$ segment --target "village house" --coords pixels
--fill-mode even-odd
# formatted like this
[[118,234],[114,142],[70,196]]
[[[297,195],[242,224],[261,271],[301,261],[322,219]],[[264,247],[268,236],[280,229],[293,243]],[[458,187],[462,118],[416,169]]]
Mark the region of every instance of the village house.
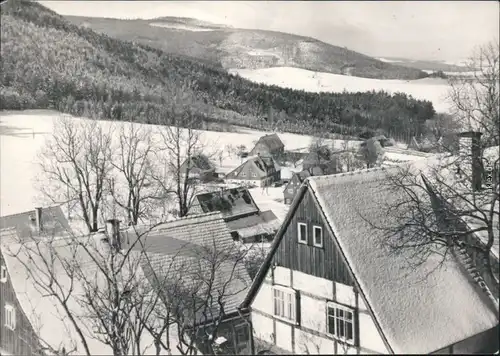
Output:
[[189,178],[194,178],[202,180],[211,180],[216,177],[215,167],[208,157],[202,154],[197,154],[185,160],[182,164],[180,168],[180,173],[185,176],[187,172]]
[[[240,317],[238,307],[244,298],[251,284],[251,280],[242,261],[238,256],[241,254],[232,239],[222,213],[217,211],[204,214],[191,215],[156,226],[148,232],[140,237],[141,243],[136,243],[139,229],[129,229],[122,232],[122,247],[131,246],[133,251],[141,258],[141,265],[146,277],[152,285],[157,285],[156,281],[159,277],[164,278],[166,274],[171,274],[184,285],[194,284],[203,285],[211,283],[211,289],[201,295],[199,300],[207,302],[208,312],[200,308],[195,319],[207,326],[220,323],[216,334],[226,340],[223,347],[226,353],[245,353],[248,347],[250,338],[250,330],[245,320]],[[197,347],[203,354],[214,354],[204,334],[200,333]],[[158,290],[159,295],[169,295],[162,288],[176,288],[168,284]],[[223,312],[218,301],[220,297],[224,307]],[[200,274],[206,274],[203,278],[199,279]],[[145,249],[146,255],[142,254]]]
[[262,156],[270,156],[276,158],[280,157],[284,152],[285,147],[283,143],[277,134],[273,132],[273,134],[264,135],[259,138],[254,147],[248,155],[253,156],[260,154]]
[[[120,271],[124,281],[131,276],[139,283],[155,285],[150,277],[152,269],[160,274],[167,261],[172,261],[174,255],[179,257],[180,264],[204,261],[197,253],[203,251],[210,254],[210,248],[220,249],[222,256],[233,256],[234,243],[220,212],[195,216],[158,225],[149,231],[149,227],[129,227],[125,230],[120,229],[118,220],[109,220],[105,229],[89,235],[79,236],[62,233],[57,236],[52,235],[35,241],[22,241],[16,226],[1,229],[0,275],[0,315],[2,319],[0,349],[1,355],[40,355],[47,344],[57,348],[56,352],[68,352],[76,347],[76,353],[85,353],[84,345],[78,335],[77,330],[71,322],[55,297],[42,291],[36,283],[51,274],[56,278],[61,291],[67,294],[71,290],[68,304],[71,315],[84,315],[87,311],[78,300],[85,291],[78,279],[70,278],[63,266],[75,262],[80,266],[87,282],[95,280],[96,287],[105,280],[99,277],[102,273],[95,260],[112,248],[125,249],[131,248],[139,230],[144,251],[134,248],[125,257],[138,262],[135,269],[124,268]],[[224,314],[217,308],[210,310],[213,316],[221,315],[220,335],[225,339],[224,346],[229,354],[247,347],[250,334],[248,326],[240,317],[236,308],[246,294],[251,281],[244,265],[236,264],[228,257],[227,261],[221,261],[213,275],[213,301],[217,305],[221,289],[226,291],[221,300],[224,306]],[[88,334],[95,327],[90,318],[81,318],[76,320],[78,327],[85,331],[87,345],[91,354],[112,354],[110,347]],[[143,355],[156,354],[152,335],[146,332],[141,337]],[[179,354],[175,346],[178,342],[176,328],[174,324],[169,331],[173,345],[172,354]],[[207,344],[200,343],[197,350],[207,350]],[[189,272],[184,283],[189,285]],[[42,219],[39,226],[47,226]],[[48,236],[44,231],[39,237]],[[182,271],[190,272],[187,267]],[[206,322],[213,324],[213,319]],[[49,265],[43,262],[52,261]]]
[[[102,288],[99,268],[94,260],[99,254],[105,235],[101,233],[77,237],[66,234],[62,236],[46,236],[40,240],[23,241],[14,227],[0,230],[1,245],[0,254],[1,277],[0,282],[0,301],[2,322],[0,333],[0,354],[5,355],[27,355],[62,354],[69,352],[86,355],[85,347],[74,324],[70,321],[59,300],[45,289],[50,277],[57,281],[56,291],[59,297],[66,296],[68,311],[73,316],[77,316],[76,321],[79,329],[84,330],[86,345],[91,354],[112,354],[111,347],[98,340],[91,333],[95,325],[90,318],[83,317],[88,311],[79,300],[85,293],[82,280],[69,276],[65,267],[69,263],[75,263],[81,266],[86,281],[95,281],[95,285]],[[146,332],[143,339],[145,347],[141,350],[144,355],[155,355],[152,336]],[[131,272],[125,269],[120,273],[124,275]],[[136,271],[139,280],[142,272]]]
[[60,206],[52,206],[44,208],[38,207],[31,211],[0,217],[0,229],[14,228],[18,237],[23,241],[27,241],[40,238],[42,236],[60,236],[61,234],[72,233],[68,222]]
[[264,187],[272,185],[271,184],[280,180],[280,167],[272,157],[268,157],[257,155],[249,158],[239,166],[226,175],[226,182],[231,183],[245,183],[260,187]]
[[436,268],[441,261],[441,256],[433,255],[418,266],[407,265],[412,252],[406,249],[397,254],[380,242],[386,232],[373,227],[372,223],[392,224],[384,203],[398,202],[402,195],[383,184],[394,168],[376,168],[341,174],[307,178],[301,187],[245,300],[241,307],[242,311],[251,313],[254,352],[265,349],[272,353],[319,353],[324,354],[373,353],[422,354],[431,353],[458,354],[494,352],[498,350],[498,300],[489,292],[480,275],[474,274],[466,267],[470,261],[460,252],[448,256],[441,268]]
[[323,175],[323,170],[319,167],[312,167],[308,170],[304,170],[300,172],[293,173],[292,177],[289,183],[285,187],[283,192],[284,196],[284,203],[288,205],[291,204],[294,198],[299,190],[301,185],[305,179],[311,176],[318,176]]
[[261,212],[247,188],[239,187],[238,188],[224,189],[217,191],[200,194],[196,196],[189,212],[189,215],[193,214],[208,213],[217,211],[221,212],[231,234],[233,240],[245,243],[249,243],[272,240],[281,223],[271,210]]

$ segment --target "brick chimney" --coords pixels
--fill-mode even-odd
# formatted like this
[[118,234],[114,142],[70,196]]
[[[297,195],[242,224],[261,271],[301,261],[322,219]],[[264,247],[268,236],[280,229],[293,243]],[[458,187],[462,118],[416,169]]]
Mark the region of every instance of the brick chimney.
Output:
[[460,133],[459,136],[459,153],[463,160],[463,161],[468,167],[466,168],[467,172],[470,172],[472,187],[471,187],[473,191],[479,191],[482,187],[482,167],[481,132],[471,131]]
[[39,233],[43,232],[43,228],[42,211],[42,207],[36,207],[35,210],[35,217],[36,231]]
[[115,249],[120,250],[121,248],[121,244],[120,225],[120,221],[116,219],[110,219],[106,221],[106,230],[108,237],[110,246],[114,247]]

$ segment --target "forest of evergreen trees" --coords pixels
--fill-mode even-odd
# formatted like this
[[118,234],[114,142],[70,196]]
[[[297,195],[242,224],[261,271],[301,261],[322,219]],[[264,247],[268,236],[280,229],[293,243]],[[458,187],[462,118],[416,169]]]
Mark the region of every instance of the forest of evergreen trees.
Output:
[[[220,121],[262,129],[276,128],[282,131],[306,133],[326,132],[356,135],[368,130],[394,134],[417,135],[423,131],[425,121],[432,118],[435,113],[431,102],[416,100],[404,94],[390,95],[384,92],[342,93],[314,93],[256,84],[207,64],[178,56],[168,55],[157,49],[115,39],[69,23],[57,14],[36,3],[18,0],[5,3],[1,9],[1,54],[0,95],[1,109],[19,110],[35,108],[49,108],[79,116],[91,115],[99,118],[153,122],[159,117],[197,122],[201,128],[203,122]],[[220,111],[237,113],[238,115],[219,116]]]

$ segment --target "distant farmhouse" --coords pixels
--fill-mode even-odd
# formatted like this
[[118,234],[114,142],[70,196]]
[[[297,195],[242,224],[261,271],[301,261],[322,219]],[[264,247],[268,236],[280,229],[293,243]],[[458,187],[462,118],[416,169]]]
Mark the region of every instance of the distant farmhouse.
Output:
[[291,204],[299,189],[304,180],[309,177],[314,176],[319,176],[323,175],[323,170],[319,167],[312,167],[308,170],[304,170],[297,173],[293,173],[292,177],[289,183],[285,187],[283,192],[284,196],[284,203],[288,205]]
[[210,180],[215,178],[215,167],[212,163],[208,157],[202,154],[197,154],[185,160],[182,164],[180,168],[180,174],[185,175],[189,170],[189,178],[195,178],[203,180]]
[[280,222],[271,210],[265,211],[260,211],[248,190],[243,187],[235,188],[199,194],[195,198],[188,215],[213,212],[217,211],[221,212],[231,234],[233,240],[248,243],[261,241],[265,240],[269,241],[273,239],[276,232],[279,228]]
[[335,174],[341,171],[339,163],[338,155],[345,151],[332,151],[329,147],[325,146],[321,146],[310,151],[304,158],[302,162],[302,168],[309,171],[313,168],[319,167],[323,172],[323,174]]
[[260,137],[255,146],[249,153],[250,156],[254,156],[259,154],[262,156],[271,156],[276,158],[283,154],[285,147],[278,135],[274,133],[275,134],[270,134]]
[[280,180],[280,167],[272,157],[267,157],[260,155],[249,157],[249,158],[235,169],[227,174],[225,178],[227,182],[244,183],[248,183],[260,187],[270,186],[272,183]]

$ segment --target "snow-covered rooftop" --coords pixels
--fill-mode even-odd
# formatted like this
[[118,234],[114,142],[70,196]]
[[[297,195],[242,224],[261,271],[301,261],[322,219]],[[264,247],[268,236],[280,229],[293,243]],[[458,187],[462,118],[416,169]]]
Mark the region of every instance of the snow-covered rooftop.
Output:
[[[96,252],[94,244],[97,240],[90,236],[66,238],[48,242],[29,242],[22,244],[12,243],[19,238],[15,236],[6,236],[16,234],[15,228],[2,231],[2,253],[9,275],[10,281],[22,310],[33,327],[36,334],[47,344],[56,349],[63,347],[67,350],[71,350],[76,346],[76,354],[84,354],[85,350],[73,324],[57,299],[44,291],[40,286],[47,286],[49,275],[53,276],[58,284],[57,288],[59,296],[68,296],[68,307],[77,324],[84,334],[91,354],[100,355],[112,354],[112,349],[101,341],[96,339],[89,316],[89,311],[82,303],[84,292],[83,282],[78,278],[70,278],[63,265],[76,262],[89,280],[94,280],[96,287],[102,283],[98,269],[91,256],[80,247],[84,243],[92,253]],[[148,332],[144,332],[141,341],[141,346],[145,355],[155,355],[156,351],[153,345],[153,338]],[[137,280],[142,280],[142,269],[135,270]],[[176,340],[176,328],[172,327],[170,333],[172,340]],[[79,239],[79,244],[75,244],[73,239]],[[174,347],[174,354],[178,353]]]
[[[442,256],[432,256],[417,268],[409,268],[408,261],[410,251],[404,250],[397,254],[381,242],[387,232],[375,229],[369,222],[384,226],[390,226],[391,218],[385,208],[387,203],[397,203],[401,197],[398,193],[390,190],[383,183],[387,178],[388,169],[378,168],[351,173],[308,178],[308,183],[317,198],[367,300],[390,345],[395,353],[429,353],[470,337],[492,328],[498,324],[498,311],[481,289],[461,267],[460,262],[453,256],[448,256],[441,267],[437,268]],[[454,297],[450,299],[450,292]]]

